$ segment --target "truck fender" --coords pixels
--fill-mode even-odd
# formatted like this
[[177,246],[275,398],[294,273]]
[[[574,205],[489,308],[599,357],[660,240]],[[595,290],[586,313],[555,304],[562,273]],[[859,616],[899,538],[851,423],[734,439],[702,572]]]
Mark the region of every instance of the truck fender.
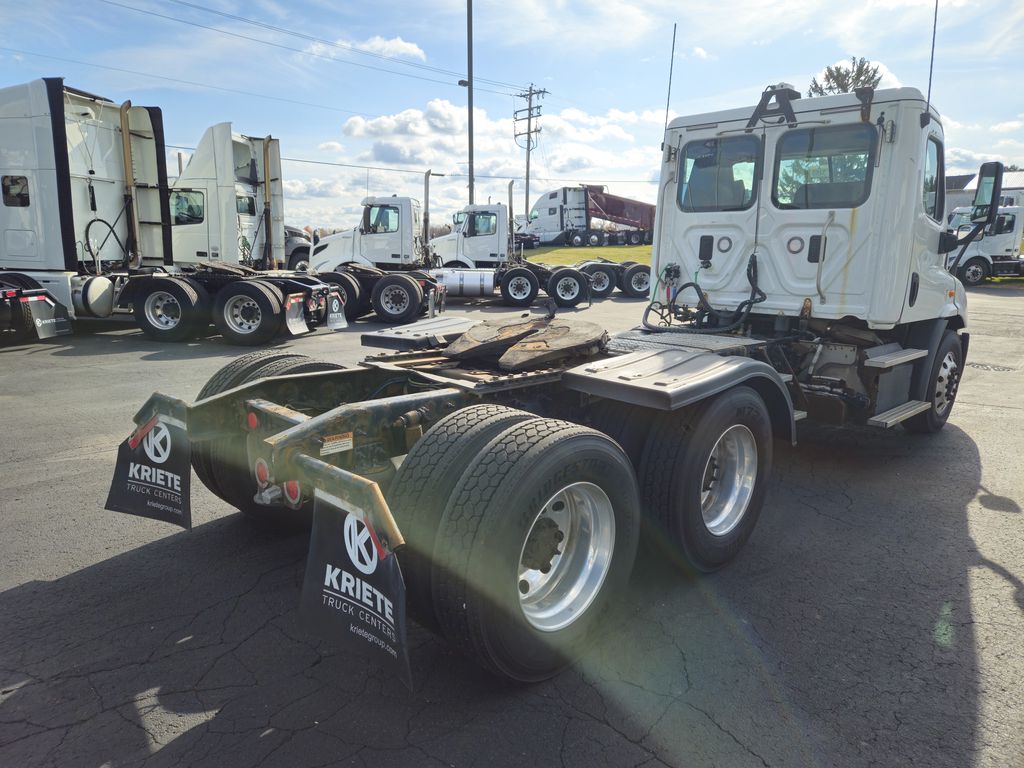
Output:
[[742,356],[725,356],[699,350],[681,349],[666,349],[653,352],[641,351],[583,364],[564,372],[562,382],[566,388],[611,400],[664,411],[673,411],[698,403],[739,385],[746,385],[757,391],[764,401],[771,417],[774,435],[794,443],[796,434],[794,409],[789,392],[779,373],[767,363]]
[[928,354],[924,357],[918,359],[915,363],[910,385],[909,399],[932,402],[927,392],[931,373],[939,345],[945,332],[948,328],[948,318],[935,318],[911,323],[907,334],[905,348],[928,349]]

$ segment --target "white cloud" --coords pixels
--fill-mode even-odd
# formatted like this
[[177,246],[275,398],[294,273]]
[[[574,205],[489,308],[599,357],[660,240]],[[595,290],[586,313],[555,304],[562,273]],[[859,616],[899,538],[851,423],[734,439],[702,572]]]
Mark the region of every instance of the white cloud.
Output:
[[990,127],[991,132],[1004,133],[1016,131],[1024,128],[1024,121],[1018,120],[1012,120],[995,124]]
[[709,54],[704,48],[697,46],[692,49],[691,54],[694,58],[705,60],[709,59]]
[[375,36],[355,45],[359,48],[394,58],[410,58],[426,61],[426,53],[415,43],[403,40],[400,36],[388,39],[379,36]]
[[335,153],[343,151],[344,147],[340,142],[334,141],[326,141],[319,144],[317,148],[322,151],[332,152]]

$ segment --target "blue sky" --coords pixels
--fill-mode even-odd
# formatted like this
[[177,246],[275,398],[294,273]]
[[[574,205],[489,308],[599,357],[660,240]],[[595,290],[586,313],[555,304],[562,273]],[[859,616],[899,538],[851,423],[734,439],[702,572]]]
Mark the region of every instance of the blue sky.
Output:
[[[69,85],[114,99],[162,107],[168,144],[194,146],[207,125],[230,120],[240,133],[279,136],[284,157],[407,170],[408,174],[285,161],[286,211],[291,224],[339,227],[355,225],[363,195],[407,194],[422,198],[422,172],[428,168],[447,175],[431,180],[431,209],[436,221],[466,203],[466,89],[457,85],[467,66],[464,0],[361,2],[250,0],[38,0],[16,4],[10,0],[0,6],[0,87],[44,76],[64,76]],[[933,0],[735,0],[719,3],[684,0],[520,0],[515,3],[478,0],[474,3],[474,44],[477,201],[507,198],[507,178],[524,174],[524,152],[513,143],[512,111],[526,104],[513,96],[531,82],[544,89],[541,142],[533,155],[531,197],[564,184],[601,181],[616,193],[654,201],[673,23],[679,24],[671,114],[683,114],[754,104],[766,84],[785,80],[803,90],[823,67],[857,54],[882,65],[887,83],[926,88]],[[1019,0],[941,0],[932,101],[944,116],[950,170],[970,171],[988,157],[1024,165],[1024,98],[1019,69],[1024,43],[1024,3]],[[523,212],[523,182],[516,180],[514,205]]]

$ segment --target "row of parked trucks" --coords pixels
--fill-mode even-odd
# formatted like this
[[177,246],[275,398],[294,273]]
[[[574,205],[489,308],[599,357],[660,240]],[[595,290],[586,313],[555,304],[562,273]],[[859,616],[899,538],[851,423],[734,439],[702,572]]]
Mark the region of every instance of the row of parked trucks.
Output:
[[[529,306],[542,290],[563,307],[610,294],[617,287],[632,297],[644,296],[649,285],[649,267],[596,259],[565,268],[527,262],[516,250],[511,205],[469,206],[455,216],[455,231],[428,243],[425,212],[414,198],[366,198],[360,225],[314,244],[299,230],[285,227],[279,140],[234,134],[228,122],[208,128],[179,177],[169,180],[161,112],[158,108],[121,104],[66,86],[60,78],[47,78],[0,90],[5,149],[0,166],[0,283],[4,337],[70,333],[70,321],[129,312],[146,335],[166,341],[185,341],[213,326],[231,342],[260,345],[283,330],[298,335],[323,325],[335,328],[371,312],[384,323],[405,323],[432,309],[443,309],[445,296],[496,296],[510,306]],[[575,213],[577,198],[601,202],[611,220],[645,222],[645,218],[597,188],[567,188],[559,191],[564,226],[592,226],[589,208],[581,220]],[[42,291],[45,301],[15,291]]]
[[[166,493],[159,505],[129,474],[162,467],[188,476],[190,463],[209,491],[254,517],[312,515],[310,547],[299,610],[307,625],[332,637],[348,653],[373,653],[410,681],[405,622],[408,615],[499,676],[524,683],[549,677],[577,658],[600,629],[605,609],[625,592],[644,522],[652,540],[697,571],[713,571],[737,556],[753,531],[769,491],[775,441],[795,441],[800,421],[931,434],[943,428],[953,407],[969,350],[967,295],[956,274],[972,239],[997,221],[1002,166],[985,163],[964,237],[946,231],[942,118],[918,89],[901,88],[806,98],[785,84],[766,89],[758,105],[674,118],[662,144],[651,298],[636,328],[611,337],[602,327],[563,315],[483,322],[428,347],[410,335],[403,350],[369,357],[355,368],[262,352],[236,359],[209,381],[193,403],[155,392],[135,415],[135,431],[122,445],[107,507],[190,526],[188,492]],[[376,225],[372,202],[363,229]]]

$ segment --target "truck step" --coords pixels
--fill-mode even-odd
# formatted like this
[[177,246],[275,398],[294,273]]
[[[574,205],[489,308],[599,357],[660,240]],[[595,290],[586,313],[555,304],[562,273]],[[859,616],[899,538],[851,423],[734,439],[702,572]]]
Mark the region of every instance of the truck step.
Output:
[[866,367],[887,369],[924,357],[928,354],[927,350],[921,349],[907,348],[898,350],[867,359],[865,362]]
[[878,414],[868,420],[869,425],[888,429],[897,424],[911,417],[927,410],[931,407],[931,402],[912,400],[900,405],[880,414]]

